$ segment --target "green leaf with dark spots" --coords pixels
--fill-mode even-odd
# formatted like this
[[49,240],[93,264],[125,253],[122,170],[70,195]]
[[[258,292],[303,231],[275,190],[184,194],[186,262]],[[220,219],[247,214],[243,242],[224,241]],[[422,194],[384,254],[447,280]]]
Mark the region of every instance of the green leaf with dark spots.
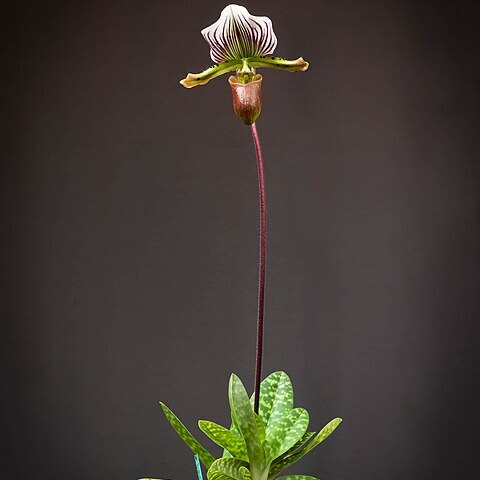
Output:
[[295,443],[295,445],[285,452],[281,457],[283,457],[291,454],[294,453],[306,444],[316,433],[317,432],[306,432],[302,437],[302,438]]
[[[265,441],[266,432],[265,427],[262,421],[259,416],[255,413],[255,419],[257,424],[261,445],[262,443],[262,446]],[[230,431],[236,435],[241,437],[241,435],[238,430],[233,421],[230,427]],[[223,456],[223,457],[227,457],[231,456],[230,452],[229,451],[224,449]]]
[[266,436],[266,430],[264,425],[260,417],[256,414],[255,415],[255,419],[257,424],[260,440],[262,444],[265,442]]
[[298,418],[297,418],[292,426],[287,430],[283,439],[282,443],[276,453],[275,458],[276,458],[284,453],[294,446],[303,436],[306,432],[309,422],[309,416],[308,411],[302,408],[298,408],[291,411],[294,412],[299,412]]
[[231,458],[232,456],[232,454],[226,449],[224,449],[223,452],[222,457],[225,458]]
[[245,442],[243,438],[224,427],[213,422],[201,420],[198,423],[200,429],[214,442],[218,445],[229,451],[232,456],[245,461],[248,461],[248,457]]
[[229,399],[233,421],[245,441],[251,470],[263,470],[265,459],[260,434],[254,412],[249,400],[247,393],[240,379],[233,373],[230,378],[229,387]]
[[336,418],[331,421],[314,437],[312,441],[306,444],[302,449],[297,452],[273,462],[269,474],[269,479],[274,478],[276,474],[285,469],[300,459],[332,434],[342,421],[342,418]]
[[[262,421],[260,417],[256,414],[255,413],[255,418],[259,430],[259,434],[261,441],[262,445],[265,440],[266,433],[265,426]],[[230,431],[238,435],[240,435],[238,427],[235,424],[235,422],[232,418],[232,422],[230,427]],[[253,401],[251,401],[252,409],[253,407]]]
[[236,458],[221,458],[214,461],[207,473],[208,480],[245,480],[245,471],[248,464]]
[[160,404],[167,419],[179,436],[193,452],[197,454],[200,460],[207,469],[211,466],[215,459],[195,438],[188,430],[178,418],[164,403],[160,402]]
[[315,477],[302,475],[288,475],[286,476],[278,477],[277,480],[319,480]]
[[[293,409],[293,388],[290,380],[287,374],[281,371],[278,371],[271,374],[261,382],[260,390],[259,411],[259,416],[267,428],[273,414],[274,420],[279,416],[281,416],[283,411]],[[252,395],[251,401],[253,406],[254,400],[254,395]]]
[[242,479],[245,480],[251,480],[251,474],[249,470],[245,466],[241,466],[239,470],[242,476]]
[[264,447],[266,456],[268,462],[277,458],[287,451],[301,439],[307,430],[309,421],[309,414],[304,408],[298,408],[284,412],[283,416],[278,418],[272,429],[267,429],[267,435]]
[[217,470],[213,470],[209,469],[207,473],[207,476],[208,480],[232,480],[232,478],[228,476]]

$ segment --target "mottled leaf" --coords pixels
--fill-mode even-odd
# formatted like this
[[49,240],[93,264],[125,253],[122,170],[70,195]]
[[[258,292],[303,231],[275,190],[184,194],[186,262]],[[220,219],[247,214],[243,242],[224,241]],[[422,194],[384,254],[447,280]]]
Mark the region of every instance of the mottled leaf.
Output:
[[289,428],[287,430],[284,437],[279,449],[277,451],[275,457],[276,458],[284,453],[294,446],[303,436],[306,432],[309,422],[309,416],[308,411],[302,408],[298,408],[291,411],[293,412],[299,412],[298,418],[295,421],[293,425]]
[[232,480],[231,477],[228,476],[217,470],[213,470],[209,469],[207,473],[207,476],[208,480]]
[[277,480],[318,480],[317,478],[312,476],[298,475],[288,475],[286,476],[278,477]]
[[239,459],[235,458],[221,458],[214,461],[207,473],[208,480],[245,480],[245,470],[249,471],[246,467],[248,464]]
[[223,449],[223,452],[222,457],[225,458],[231,458],[232,456],[232,455],[227,449]]
[[265,442],[266,436],[266,429],[259,415],[255,414],[255,419],[257,424],[260,440],[262,444]]
[[230,378],[229,387],[229,400],[233,419],[235,424],[245,441],[250,465],[254,469],[262,469],[264,465],[264,454],[262,444],[258,427],[254,412],[249,400],[247,393],[241,381],[236,375],[232,374]]
[[210,421],[200,420],[198,423],[200,429],[214,442],[218,445],[229,451],[232,456],[245,461],[248,461],[248,457],[245,442],[243,438],[222,426]]
[[308,427],[309,419],[309,414],[304,408],[297,408],[289,411],[285,411],[282,417],[278,418],[273,429],[267,429],[267,435],[264,447],[266,456],[268,461],[274,460],[295,445],[299,439],[303,437]]
[[245,480],[251,480],[251,473],[246,466],[241,466],[239,470],[242,476],[242,479]]
[[[257,425],[259,433],[260,440],[263,445],[264,440],[265,442],[266,433],[265,424],[264,426],[263,422],[257,414],[255,414],[255,418]],[[235,422],[232,418],[232,422],[229,430],[239,436],[241,435],[239,431],[238,426],[236,426]],[[253,402],[251,402],[252,407],[253,409]]]
[[305,445],[316,433],[317,432],[306,432],[302,437],[302,438],[295,443],[295,445],[288,450],[283,454],[282,453],[282,457],[289,455],[295,452]]
[[[259,416],[255,413],[255,419],[257,424],[259,435],[260,441],[262,445],[265,441],[266,431],[262,421]],[[239,433],[239,432],[233,421],[230,427],[230,431],[236,435],[240,437],[241,437],[241,433]],[[222,457],[228,457],[232,456],[228,450],[224,449]]]
[[[232,421],[231,420],[230,431],[240,437],[241,437],[241,435],[236,426],[233,417],[232,413],[231,415]],[[232,456],[228,450],[224,449],[222,457],[230,457]]]
[[[272,414],[281,416],[282,410],[291,410],[293,407],[293,388],[290,380],[287,374],[282,371],[278,371],[271,374],[262,381],[260,387],[259,416],[266,427],[268,426],[270,418]],[[254,396],[253,394],[250,400],[252,405],[254,404]]]
[[205,466],[207,469],[211,466],[215,459],[195,438],[188,430],[178,418],[164,403],[160,402],[162,408],[167,419],[179,436],[187,445],[193,452],[197,454],[200,460]]
[[313,440],[305,445],[302,449],[297,452],[273,462],[269,474],[269,478],[273,478],[278,473],[296,462],[331,435],[342,421],[342,418],[336,418],[331,421],[315,436]]

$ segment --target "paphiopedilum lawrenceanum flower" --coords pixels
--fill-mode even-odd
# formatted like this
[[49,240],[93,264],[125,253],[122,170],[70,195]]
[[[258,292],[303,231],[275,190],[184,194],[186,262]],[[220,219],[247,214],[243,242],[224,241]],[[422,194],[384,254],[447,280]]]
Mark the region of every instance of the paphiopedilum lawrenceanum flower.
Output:
[[277,45],[277,40],[271,21],[268,17],[251,15],[245,7],[232,4],[224,8],[218,20],[210,26],[202,30],[202,35],[209,44],[211,58],[216,64],[199,73],[190,73],[180,82],[184,87],[189,88],[205,84],[218,76],[235,71],[237,75],[229,77],[229,82],[232,89],[234,110],[246,125],[254,123],[261,110],[261,90],[262,76],[256,73],[256,68],[270,68],[284,70],[291,72],[304,71],[308,69],[309,64],[301,57],[295,60],[288,60],[272,55]]

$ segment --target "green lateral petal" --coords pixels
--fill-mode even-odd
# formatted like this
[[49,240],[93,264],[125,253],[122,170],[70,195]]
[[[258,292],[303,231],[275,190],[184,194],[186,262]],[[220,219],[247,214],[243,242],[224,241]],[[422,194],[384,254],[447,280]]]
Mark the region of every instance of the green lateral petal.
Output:
[[251,468],[258,470],[262,469],[264,465],[264,454],[260,434],[254,412],[249,400],[247,393],[240,379],[233,373],[230,378],[229,387],[229,400],[234,423],[245,440],[248,456]]
[[200,420],[198,423],[200,429],[214,442],[228,451],[232,456],[248,462],[248,456],[244,439],[222,426],[210,421]]
[[217,65],[213,65],[204,71],[200,73],[190,73],[183,79],[179,82],[186,88],[190,88],[208,83],[211,80],[219,76],[233,71],[239,69],[242,65],[242,60],[231,60],[233,61],[224,62]]
[[[278,371],[271,374],[261,382],[260,390],[259,415],[263,423],[267,428],[267,434],[271,417],[273,412],[275,418],[272,421],[277,417],[281,417],[284,412],[293,409],[293,388],[290,379],[286,373],[281,371]],[[251,396],[251,404],[254,405],[254,395]]]
[[246,467],[247,463],[240,460],[236,458],[221,458],[214,461],[207,473],[208,480],[245,480],[245,470],[249,471]]
[[284,413],[283,416],[276,421],[273,428],[267,430],[267,435],[265,443],[265,452],[267,457],[267,461],[271,461],[280,456],[296,444],[303,436],[308,428],[309,418],[308,412],[305,409],[297,408]]
[[249,65],[256,68],[270,68],[283,70],[291,72],[306,71],[310,64],[301,57],[295,60],[287,60],[280,57],[268,57],[251,57],[247,60]]
[[279,459],[272,464],[269,474],[269,478],[273,478],[278,473],[291,465],[300,459],[332,434],[342,421],[342,418],[336,418],[331,421],[316,435],[312,441],[299,451],[283,458]]
[[200,460],[207,469],[211,466],[215,459],[195,438],[188,430],[178,418],[164,403],[160,402],[160,404],[167,419],[179,436],[193,452],[197,454]]

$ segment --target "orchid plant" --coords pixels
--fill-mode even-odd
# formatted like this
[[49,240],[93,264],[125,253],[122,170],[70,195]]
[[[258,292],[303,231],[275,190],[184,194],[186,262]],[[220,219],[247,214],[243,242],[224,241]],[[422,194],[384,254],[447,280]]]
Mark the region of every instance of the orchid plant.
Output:
[[[284,470],[291,466],[323,441],[338,427],[343,419],[335,418],[319,431],[308,431],[309,419],[308,411],[303,408],[294,408],[293,399],[293,388],[290,380],[286,373],[279,371],[271,374],[261,382],[259,410],[256,414],[253,408],[255,396],[249,398],[245,388],[241,381],[236,375],[231,374],[228,393],[232,419],[232,423],[229,429],[210,421],[200,420],[197,425],[212,441],[224,449],[221,457],[217,459],[199,443],[169,408],[163,402],[161,405],[168,420],[179,436],[199,458],[208,471],[208,480],[273,480]],[[286,475],[277,480],[318,480],[314,477],[303,475]]]
[[[187,88],[204,85],[216,77],[231,72],[236,73],[228,78],[232,93],[234,111],[244,124],[250,125],[256,154],[259,189],[260,219],[259,272],[256,357],[254,390],[250,398],[240,378],[231,374],[228,393],[232,422],[229,428],[204,420],[198,422],[200,430],[215,443],[223,449],[223,453],[217,458],[200,444],[173,412],[161,401],[163,412],[175,431],[207,469],[208,480],[272,480],[326,439],[341,424],[342,418],[335,418],[319,431],[308,431],[309,415],[305,408],[294,408],[292,384],[287,374],[281,371],[272,373],[262,381],[263,333],[266,258],[266,209],[263,159],[258,133],[255,122],[261,111],[262,102],[261,98],[262,76],[256,73],[256,68],[272,68],[291,72],[306,71],[309,65],[301,56],[295,60],[288,60],[272,55],[277,45],[277,39],[271,21],[268,17],[251,15],[245,7],[231,4],[224,8],[218,20],[201,32],[210,47],[210,56],[216,64],[200,73],[189,73],[180,83]],[[314,476],[286,475],[278,480],[316,480]]]

